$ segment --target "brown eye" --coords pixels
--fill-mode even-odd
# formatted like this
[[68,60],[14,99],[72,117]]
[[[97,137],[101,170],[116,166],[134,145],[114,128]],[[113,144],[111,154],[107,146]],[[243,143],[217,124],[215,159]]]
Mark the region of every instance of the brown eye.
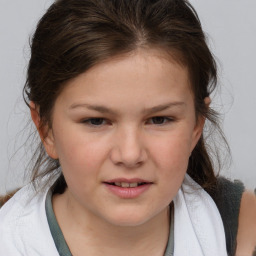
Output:
[[161,124],[165,123],[166,119],[167,118],[163,117],[159,116],[160,117],[153,117],[152,119],[152,123],[155,124]]
[[106,123],[106,120],[103,118],[91,118],[86,120],[85,120],[82,122],[93,126],[100,126]]
[[159,125],[164,125],[172,122],[173,120],[174,122],[173,118],[162,116],[156,116],[151,118],[150,118],[148,122],[148,124]]

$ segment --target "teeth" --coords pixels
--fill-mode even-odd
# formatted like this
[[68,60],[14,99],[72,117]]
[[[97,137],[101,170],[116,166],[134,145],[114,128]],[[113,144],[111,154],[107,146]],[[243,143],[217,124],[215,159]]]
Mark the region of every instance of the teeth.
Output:
[[128,188],[129,187],[129,183],[123,182],[121,183],[121,187]]
[[138,185],[138,183],[130,183],[130,187],[137,187]]
[[117,186],[125,188],[131,187],[132,188],[136,187],[140,184],[138,183],[133,183],[119,182],[117,182],[113,183]]

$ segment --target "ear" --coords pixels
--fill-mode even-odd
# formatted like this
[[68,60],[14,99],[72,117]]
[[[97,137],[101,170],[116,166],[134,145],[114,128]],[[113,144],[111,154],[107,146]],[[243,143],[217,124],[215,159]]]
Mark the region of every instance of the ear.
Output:
[[[194,128],[193,135],[193,139],[191,151],[192,152],[199,140],[202,134],[205,122],[205,117],[201,115],[197,117],[196,124]],[[207,96],[204,100],[204,102],[207,108],[208,109],[211,102],[211,99],[208,97]]]
[[34,102],[30,102],[30,109],[31,117],[36,127],[39,134],[41,140],[47,153],[50,157],[54,159],[58,159],[58,155],[56,150],[54,137],[52,129],[50,129],[47,125],[43,125],[40,119],[39,110],[38,106],[37,108]]

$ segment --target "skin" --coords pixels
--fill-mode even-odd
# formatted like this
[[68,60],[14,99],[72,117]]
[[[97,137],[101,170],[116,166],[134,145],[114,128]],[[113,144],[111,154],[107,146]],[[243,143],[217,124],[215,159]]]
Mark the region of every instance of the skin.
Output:
[[[52,128],[44,138],[44,146],[50,157],[59,159],[68,187],[65,193],[54,197],[53,205],[56,216],[70,249],[74,255],[82,255],[86,252],[90,255],[102,255],[102,250],[108,255],[143,255],[147,253],[151,255],[163,255],[168,238],[169,224],[169,205],[180,187],[186,172],[189,157],[202,132],[203,122],[196,122],[193,95],[190,87],[187,69],[177,64],[171,59],[165,59],[161,51],[151,50],[149,51],[138,51],[128,55],[109,60],[95,66],[88,71],[69,81],[55,102],[52,119]],[[122,199],[107,190],[103,182],[115,178],[140,178],[152,182],[151,188],[135,199]],[[97,126],[90,123],[89,118],[104,118],[104,122]],[[163,117],[159,125],[153,118],[159,116]],[[103,106],[95,111],[96,106]]]
[[[69,82],[57,98],[54,106],[52,118],[52,129],[45,128],[39,128],[40,121],[36,109],[32,107],[31,115],[38,129],[48,155],[53,158],[59,159],[68,187],[64,194],[53,196],[53,206],[56,217],[72,254],[76,256],[85,255],[146,255],[159,256],[164,254],[169,234],[169,205],[181,185],[187,169],[188,160],[191,153],[201,135],[204,123],[204,119],[195,115],[193,94],[191,90],[187,68],[180,65],[170,58],[163,57],[163,52],[155,50],[140,50],[128,55],[111,59],[97,65]],[[115,178],[140,178],[152,182],[150,188],[138,197],[133,199],[123,199],[113,194],[107,189],[103,182]],[[210,100],[206,97],[205,102],[209,105]]]
[[256,248],[256,196],[252,193],[248,191],[247,191],[243,193],[241,201],[241,206],[239,216],[239,224],[237,238],[237,245],[236,256],[244,256],[253,255],[253,252]]

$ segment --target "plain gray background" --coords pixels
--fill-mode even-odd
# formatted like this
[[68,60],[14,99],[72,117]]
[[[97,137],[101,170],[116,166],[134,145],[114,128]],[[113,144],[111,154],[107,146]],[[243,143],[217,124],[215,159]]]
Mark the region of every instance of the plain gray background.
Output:
[[[250,190],[256,187],[256,116],[255,112],[256,108],[256,46],[256,0],[191,0],[200,17],[204,29],[208,36],[209,44],[219,64],[220,89],[213,99],[213,105],[224,114],[224,130],[232,152],[233,159],[230,169],[224,169],[221,173],[233,179],[240,178]],[[31,130],[26,124],[29,119],[29,112],[22,99],[22,90],[25,80],[26,69],[29,58],[29,38],[32,34],[38,20],[53,0],[0,0],[0,78],[1,83],[0,106],[0,194],[23,184],[22,179],[26,169],[27,162],[31,155],[29,146],[23,147]]]

